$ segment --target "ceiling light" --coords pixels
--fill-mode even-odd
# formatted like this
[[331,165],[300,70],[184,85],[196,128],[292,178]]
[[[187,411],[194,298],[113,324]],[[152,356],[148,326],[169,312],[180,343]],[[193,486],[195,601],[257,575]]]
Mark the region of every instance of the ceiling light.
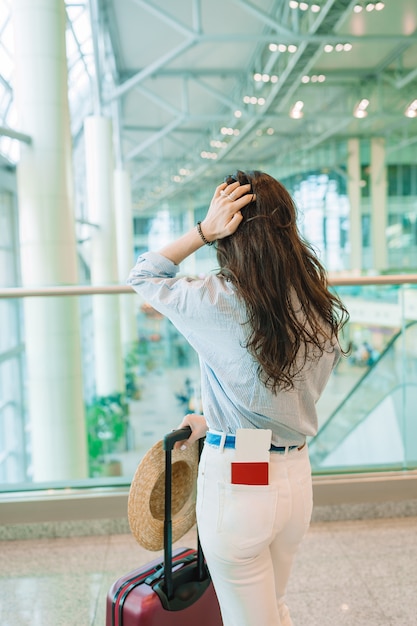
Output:
[[269,127],[266,131],[267,134],[269,135],[273,135],[275,131],[274,130],[272,127]]
[[233,135],[234,133],[233,128],[229,127],[222,127],[220,131],[222,135]]
[[295,119],[299,119],[303,117],[303,111],[302,111],[304,104],[304,102],[300,100],[295,103],[291,109],[289,114],[291,118]]
[[272,53],[273,52],[277,51],[278,47],[277,44],[273,43],[270,43],[269,45],[269,49]]
[[404,113],[405,117],[413,118],[417,117],[417,99],[415,100],[409,104]]
[[242,116],[242,112],[240,110],[236,110],[234,113],[234,115],[236,118],[240,118]]
[[279,78],[277,75],[272,75],[271,78],[271,82],[274,83],[278,82]]
[[321,9],[320,5],[319,5],[315,3],[311,5],[310,5],[306,2],[300,1],[302,2],[299,2],[295,0],[290,0],[289,3],[289,7],[292,9],[299,9],[302,11],[307,11],[310,7],[310,10],[314,13],[318,13]]
[[290,44],[287,48],[288,52],[293,53],[295,53],[297,50],[297,46],[295,45]]
[[326,78],[325,74],[315,75],[314,74],[310,76],[309,75],[305,75],[301,78],[301,82],[305,84],[308,84],[311,80],[311,82],[316,83],[318,82],[321,83],[325,82]]
[[351,51],[353,47],[351,43],[345,43],[339,42],[334,46],[331,44],[326,44],[324,47],[324,52],[329,53],[333,51],[334,50],[337,52],[347,52]]
[[201,158],[206,159],[213,159],[213,160],[217,159],[217,153],[205,151],[202,151],[200,154]]
[[271,76],[269,74],[265,73],[261,74],[262,73],[257,73],[255,74],[254,75],[254,80],[257,82],[268,82],[271,80]]
[[369,100],[365,98],[364,98],[356,105],[354,109],[353,114],[356,118],[363,118],[367,116],[368,114],[367,110],[366,110],[369,104]]
[[227,147],[227,142],[222,141],[213,139],[213,140],[210,141],[210,145],[212,148],[216,148],[221,149]]
[[380,11],[384,9],[385,7],[385,3],[381,1],[377,1],[379,2],[369,2],[365,4],[364,2],[360,3],[358,3],[353,7],[353,11],[356,13],[361,13],[364,9],[368,12],[372,12],[375,8],[376,11]]
[[[243,97],[243,100],[245,104],[249,104],[256,105],[256,104],[261,105],[261,106],[265,104],[265,98],[261,97],[251,96],[247,95]],[[240,117],[241,115],[237,116],[235,117]]]

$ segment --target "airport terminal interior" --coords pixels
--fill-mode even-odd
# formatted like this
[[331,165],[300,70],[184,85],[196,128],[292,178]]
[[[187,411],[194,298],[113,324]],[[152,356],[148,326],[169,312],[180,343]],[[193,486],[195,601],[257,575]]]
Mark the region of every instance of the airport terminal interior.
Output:
[[[297,556],[287,595],[295,626],[415,626],[417,539],[417,110],[417,1],[315,0],[21,0],[0,0],[0,626],[100,626],[106,624],[106,594],[115,579],[159,556],[139,546],[129,529],[127,507],[130,482],[143,455],[189,412],[202,412],[198,356],[173,326],[125,283],[139,253],[159,248],[202,221],[215,187],[236,170],[267,172],[287,186],[297,205],[299,231],[315,250],[327,271],[330,284],[351,315],[339,341],[348,354],[339,361],[318,404],[319,429],[308,442],[313,475],[314,505],[312,524]],[[181,272],[201,277],[217,271],[215,247],[205,246],[181,265]],[[196,545],[195,526],[176,545]]]

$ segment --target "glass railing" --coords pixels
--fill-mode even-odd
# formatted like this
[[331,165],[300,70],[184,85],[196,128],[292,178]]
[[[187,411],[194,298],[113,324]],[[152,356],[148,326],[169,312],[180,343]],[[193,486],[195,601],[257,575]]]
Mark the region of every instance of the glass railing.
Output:
[[[171,323],[141,300],[129,287],[59,287],[35,290],[8,289],[0,292],[1,349],[0,364],[0,491],[46,489],[50,487],[115,485],[128,483],[144,453],[168,431],[176,427],[187,412],[201,411],[198,357]],[[129,341],[120,339],[128,334],[125,327],[131,323]],[[130,306],[126,319],[126,298]]]
[[318,433],[309,443],[311,463],[315,471],[329,472],[347,467],[358,470],[362,468],[411,468],[417,466],[417,430],[414,407],[417,401],[417,322],[409,322],[402,330],[396,333],[381,352],[375,351],[371,353],[363,347],[363,354],[367,362],[362,364],[365,370],[351,390],[342,400],[323,424]]
[[[0,291],[0,492],[76,486],[84,487],[128,484],[140,460],[148,449],[167,432],[179,424],[184,414],[201,410],[198,357],[172,324],[145,303],[128,287],[86,287],[39,288],[38,290],[4,289]],[[349,279],[332,283],[349,310],[351,317],[340,341],[351,350],[338,364],[318,405],[319,433],[309,442],[313,469],[317,473],[411,469],[417,467],[417,428],[413,410],[417,402],[417,276]]]

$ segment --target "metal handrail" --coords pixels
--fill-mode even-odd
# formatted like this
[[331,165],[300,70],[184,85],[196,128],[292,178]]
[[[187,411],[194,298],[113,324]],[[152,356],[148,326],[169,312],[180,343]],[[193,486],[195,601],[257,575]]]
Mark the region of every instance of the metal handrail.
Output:
[[52,286],[36,288],[28,288],[20,287],[0,289],[0,298],[12,298],[35,297],[58,296],[77,296],[103,294],[119,294],[134,293],[133,289],[129,286],[121,285],[92,286],[90,285],[72,285],[70,286]]
[[[58,296],[75,296],[105,294],[123,294],[134,293],[132,287],[125,285],[106,285],[102,286],[80,285],[72,285],[68,286],[53,286],[34,288],[17,287],[0,289],[0,298],[4,299],[11,298]],[[378,285],[390,285],[417,284],[417,274],[400,274],[398,275],[390,275],[351,277],[329,277],[329,286],[355,286]]]
[[417,274],[400,274],[396,275],[363,276],[353,277],[329,277],[329,284],[332,286],[355,286],[378,285],[392,285],[415,284],[417,283]]

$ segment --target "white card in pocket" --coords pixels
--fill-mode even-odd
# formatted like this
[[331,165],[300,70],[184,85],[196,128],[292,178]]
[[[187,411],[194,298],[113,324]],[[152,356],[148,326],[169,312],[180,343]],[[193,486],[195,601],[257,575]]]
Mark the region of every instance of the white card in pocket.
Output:
[[272,431],[269,429],[237,429],[236,433],[235,450],[235,461],[238,462],[250,463],[269,462],[270,456],[270,451],[272,436]]

